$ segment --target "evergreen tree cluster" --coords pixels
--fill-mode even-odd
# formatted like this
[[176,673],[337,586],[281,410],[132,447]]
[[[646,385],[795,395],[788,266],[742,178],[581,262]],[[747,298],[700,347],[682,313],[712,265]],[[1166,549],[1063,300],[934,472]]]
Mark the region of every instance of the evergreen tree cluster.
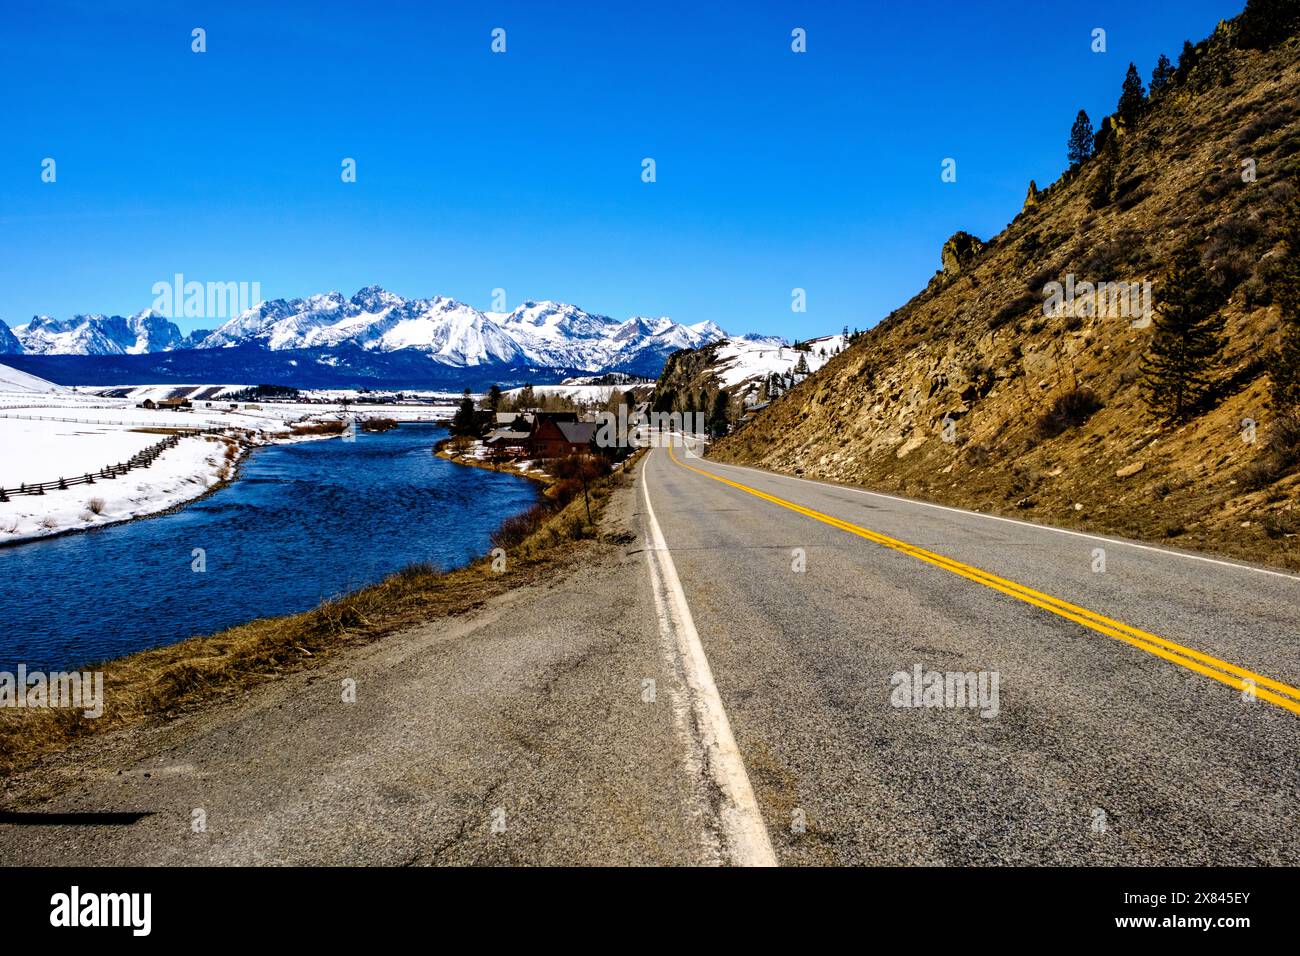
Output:
[[1225,301],[1223,288],[1202,264],[1199,252],[1193,244],[1178,250],[1157,289],[1158,311],[1153,321],[1151,345],[1140,366],[1143,387],[1149,408],[1163,419],[1176,422],[1186,420],[1209,393],[1222,351],[1224,319],[1220,311]]

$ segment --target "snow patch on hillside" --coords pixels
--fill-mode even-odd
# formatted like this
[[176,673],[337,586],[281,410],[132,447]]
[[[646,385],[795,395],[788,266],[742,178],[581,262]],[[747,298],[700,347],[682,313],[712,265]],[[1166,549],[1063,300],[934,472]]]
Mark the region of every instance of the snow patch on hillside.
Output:
[[10,392],[26,394],[33,393],[58,393],[66,391],[64,387],[5,365],[0,365],[0,392]]
[[718,347],[714,369],[721,384],[730,390],[747,383],[757,384],[772,374],[783,376],[793,372],[798,366],[801,356],[805,359],[809,373],[815,372],[847,345],[845,336],[837,334],[805,341],[798,350],[780,338],[751,336],[728,339]]

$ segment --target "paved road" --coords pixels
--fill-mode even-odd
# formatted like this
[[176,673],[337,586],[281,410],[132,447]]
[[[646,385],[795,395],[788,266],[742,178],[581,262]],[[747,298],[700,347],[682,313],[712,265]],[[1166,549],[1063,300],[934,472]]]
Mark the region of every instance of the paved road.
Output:
[[[133,824],[0,825],[0,859],[7,863],[669,863],[690,864],[1299,863],[1300,771],[1300,582],[1293,577],[710,462],[685,449],[655,449],[646,457],[637,486],[614,497],[606,543],[590,547],[585,565],[545,585],[512,594],[462,621],[431,623],[152,732],[83,745],[32,779],[10,781],[4,808],[30,812],[147,812]],[[973,706],[935,681],[928,674],[972,674]],[[358,679],[358,703],[340,703],[342,678]],[[916,706],[901,706],[919,668]],[[204,810],[206,831],[193,832],[194,810]]]
[[[1214,660],[1293,687],[1300,685],[1300,579],[701,460],[687,450],[655,449],[645,467],[645,481],[780,863],[1295,863],[1300,861],[1300,715],[1300,691],[1287,696],[1256,681],[1256,699],[1187,665],[1222,674]],[[892,676],[921,671],[998,674],[997,716],[968,707],[902,707]],[[1147,639],[1163,640],[1207,655],[1198,660]]]

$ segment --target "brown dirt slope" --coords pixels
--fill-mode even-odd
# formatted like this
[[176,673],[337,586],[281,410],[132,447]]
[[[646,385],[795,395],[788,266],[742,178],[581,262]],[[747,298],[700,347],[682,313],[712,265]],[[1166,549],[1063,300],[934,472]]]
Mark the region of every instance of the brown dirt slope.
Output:
[[[1270,278],[1283,252],[1278,237],[1283,208],[1295,194],[1300,162],[1300,37],[1265,51],[1240,49],[1230,22],[1197,47],[1197,64],[1153,99],[1144,118],[1114,133],[1113,163],[1098,155],[1042,193],[1002,233],[950,260],[929,286],[822,369],[714,448],[715,457],[1050,523],[1164,542],[1300,568],[1300,510],[1295,507],[1300,476],[1260,465],[1283,430],[1269,399],[1269,362],[1279,331],[1279,307],[1271,301]],[[1226,345],[1213,393],[1189,422],[1165,425],[1146,408],[1138,368],[1152,333],[1118,317],[1044,317],[1044,285],[1073,273],[1079,282],[1153,281],[1156,312],[1160,311],[1160,276],[1176,247],[1198,243],[1203,261],[1233,289],[1225,313]],[[1045,414],[1057,398],[1080,389],[1092,390],[1105,407],[1057,434]],[[1244,161],[1254,160],[1257,180],[1243,181]],[[1257,441],[1247,441],[1246,418],[1257,422]]]

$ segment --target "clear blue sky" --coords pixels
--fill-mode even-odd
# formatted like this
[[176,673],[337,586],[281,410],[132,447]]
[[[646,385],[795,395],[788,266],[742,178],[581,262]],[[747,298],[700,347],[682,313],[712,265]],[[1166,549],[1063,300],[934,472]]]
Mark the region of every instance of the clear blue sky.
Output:
[[[632,3],[148,2],[5,0],[0,19],[0,319],[19,325],[35,313],[130,312],[149,306],[152,285],[179,272],[199,281],[259,281],[267,299],[379,284],[407,296],[445,294],[488,309],[493,288],[504,287],[509,303],[552,297],[620,318],[639,313],[796,337],[873,324],[919,290],[937,267],[940,244],[958,228],[990,236],[1018,211],[1031,176],[1043,185],[1061,173],[1069,127],[1080,106],[1096,119],[1113,110],[1127,63],[1134,59],[1146,79],[1161,50],[1176,58],[1184,39],[1199,40],[1242,7],[1242,0],[1091,0],[1083,2]],[[791,288],[807,289],[807,314],[790,312]],[[807,29],[808,53],[790,52],[792,28]],[[1090,52],[1092,28],[1107,29],[1108,53]],[[340,182],[342,158],[357,159],[358,183]],[[207,29],[207,53],[190,52],[192,28]],[[958,160],[956,184],[939,181],[944,157]],[[489,52],[494,27],[508,31],[505,55]],[[656,159],[658,182],[641,183],[641,160]],[[57,183],[39,180],[44,157],[57,161]]]

